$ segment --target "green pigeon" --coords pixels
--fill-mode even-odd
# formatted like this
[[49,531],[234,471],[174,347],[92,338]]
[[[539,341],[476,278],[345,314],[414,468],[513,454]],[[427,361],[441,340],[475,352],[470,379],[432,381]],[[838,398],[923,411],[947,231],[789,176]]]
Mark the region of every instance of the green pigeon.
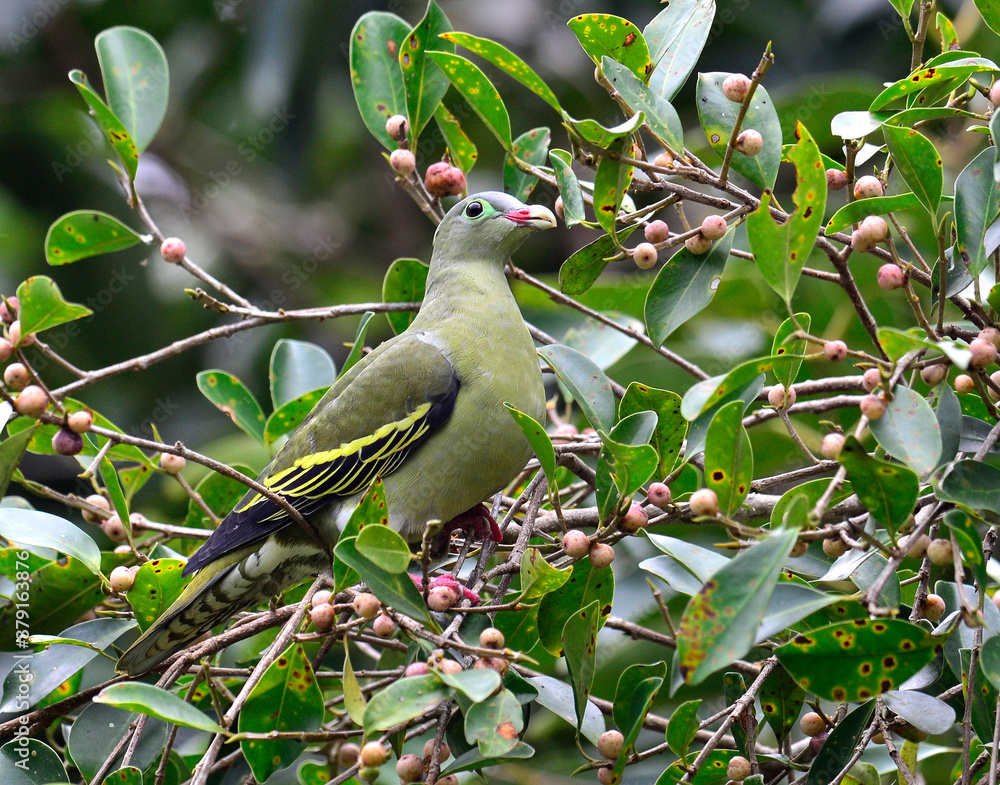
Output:
[[[546,412],[543,387],[536,350],[504,274],[505,262],[531,231],[556,226],[552,211],[499,192],[485,192],[464,199],[451,209],[437,228],[423,304],[409,327],[365,356],[333,385],[257,479],[288,502],[308,520],[330,551],[360,498],[377,476],[383,479],[390,526],[410,542],[419,541],[429,520],[467,522],[484,500],[509,484],[532,455],[523,433],[503,405],[506,401],[541,422]],[[157,665],[239,611],[268,600],[288,586],[320,573],[331,558],[274,500],[250,490],[187,563],[184,574],[198,572],[176,601],[118,660],[117,671],[134,676]]]

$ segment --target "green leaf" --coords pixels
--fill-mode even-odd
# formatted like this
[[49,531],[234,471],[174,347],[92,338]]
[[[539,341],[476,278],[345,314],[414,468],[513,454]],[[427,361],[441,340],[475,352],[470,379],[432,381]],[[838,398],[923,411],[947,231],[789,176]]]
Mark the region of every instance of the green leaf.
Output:
[[347,636],[343,638],[344,650],[344,664],[343,677],[344,705],[348,715],[355,724],[362,725],[367,702],[356,676],[351,662]]
[[879,444],[886,452],[912,469],[921,477],[928,475],[938,464],[942,448],[941,432],[935,415],[924,397],[904,385],[897,385],[893,390],[893,398],[887,403],[885,415],[879,419],[869,423],[869,428]]
[[[29,426],[27,430],[12,435],[8,438],[0,442],[0,500],[5,496],[10,482],[33,435],[39,426],[33,424]],[[10,404],[3,402],[0,406],[10,408]]]
[[312,343],[289,339],[280,339],[273,348],[269,364],[269,382],[273,405],[276,410],[307,393],[330,386],[336,381],[337,373],[333,359],[324,349]]
[[975,511],[988,511],[1000,514],[1000,470],[986,463],[970,460],[964,460],[956,463],[941,482],[938,495],[943,498],[963,505]]
[[36,705],[78,672],[124,634],[135,627],[135,623],[127,619],[99,618],[82,622],[69,627],[61,632],[60,636],[32,636],[29,642],[46,644],[44,649],[33,654],[30,661],[33,678],[31,682],[30,698],[17,688],[21,683],[19,670],[16,666],[7,675],[3,683],[3,699],[0,711],[21,713],[31,705]]
[[896,9],[902,19],[907,20],[909,19],[910,14],[914,0],[889,0],[890,4]]
[[371,320],[375,316],[375,311],[366,311],[361,317],[356,335],[347,358],[345,360],[338,377],[343,375],[355,365],[362,356],[364,347],[366,333]]
[[516,167],[510,158],[514,157],[537,167],[543,167],[548,156],[548,149],[551,139],[551,130],[546,127],[537,127],[522,134],[513,141],[513,149],[505,158],[503,170],[503,185],[504,191],[514,196],[523,202],[527,201],[538,182],[538,178]]
[[601,369],[586,356],[566,346],[555,344],[538,348],[538,353],[546,363],[550,365],[559,379],[567,388],[593,427],[598,430],[611,431],[616,419],[616,405],[610,382]]
[[[317,682],[309,658],[300,643],[289,646],[267,669],[261,679],[253,688],[239,716],[238,729],[240,733],[266,733],[272,731],[289,731],[312,732],[319,730],[324,716],[323,694]],[[265,782],[270,775],[294,762],[306,750],[306,743],[290,738],[269,740],[240,740],[240,747],[257,781]]]
[[359,553],[388,572],[397,575],[404,573],[411,562],[411,555],[409,547],[403,538],[395,531],[388,526],[374,525],[364,526],[356,538],[356,546]]
[[986,639],[983,643],[980,654],[980,663],[983,673],[995,689],[1000,690],[1000,637],[995,635]]
[[931,216],[935,217],[941,200],[943,183],[943,173],[941,157],[931,141],[914,129],[884,126],[883,130],[889,152],[902,178]]
[[470,172],[478,159],[478,152],[475,145],[465,132],[460,123],[441,102],[435,110],[434,118],[448,148],[453,164],[466,173]]
[[484,758],[500,758],[506,755],[520,743],[519,734],[524,728],[524,715],[520,704],[512,692],[505,689],[481,702],[476,703],[467,711],[465,719],[465,735],[468,742],[477,744],[480,755]]
[[442,47],[445,52],[454,53],[454,46],[438,37],[443,33],[451,31],[452,27],[447,17],[434,0],[429,0],[424,17],[407,36],[400,46],[398,57],[405,87],[407,115],[411,132],[411,149],[416,149],[417,139],[447,91],[449,79],[427,60],[429,47]]
[[841,111],[831,119],[831,133],[846,140],[861,140],[880,128],[883,117],[868,111]]
[[139,154],[136,144],[120,120],[108,107],[90,84],[85,74],[81,71],[75,69],[69,72],[69,79],[77,88],[104,134],[118,155],[131,183],[134,179],[137,171]]
[[781,663],[803,689],[825,699],[840,703],[863,701],[897,687],[931,661],[942,642],[920,626],[898,619],[876,619],[860,618],[815,629],[796,635],[792,640],[776,649],[775,653]]
[[[747,381],[728,389],[720,398],[716,400],[699,415],[695,415],[689,425],[685,448],[684,461],[690,460],[703,451],[708,429],[715,414],[722,406],[734,400],[741,400],[744,405],[744,414],[759,396],[764,386],[764,373],[752,377]],[[692,395],[696,397],[701,395],[706,391],[702,390]],[[717,383],[724,377],[716,377],[712,382]],[[684,416],[684,401],[682,397],[682,416]]]
[[854,754],[863,734],[870,722],[875,706],[875,701],[868,701],[852,711],[833,729],[814,760],[806,777],[804,785],[828,785],[831,777],[830,772],[838,772],[842,770]]
[[[585,220],[585,209],[583,197],[577,177],[572,168],[572,156],[566,150],[556,149],[549,151],[549,159],[552,165],[562,200],[566,227],[571,227]],[[560,268],[560,288],[563,292],[581,294],[590,286],[603,269],[603,263],[594,277],[588,282],[582,291],[569,292],[563,279],[563,272],[570,260],[578,256],[582,252],[577,252]],[[595,242],[605,241],[604,244],[610,244],[608,251],[614,247],[612,240],[605,234]],[[595,244],[592,243],[585,248],[589,248]],[[600,257],[602,259],[607,252]]]
[[101,558],[100,550],[92,538],[81,529],[64,519],[45,512],[23,509],[5,509],[0,520],[0,536],[20,546],[33,546],[51,549],[72,557],[94,574],[100,574]]
[[595,601],[569,615],[563,627],[561,638],[563,653],[565,657],[575,700],[576,726],[578,735],[583,724],[596,669],[596,641],[599,619],[599,602]]
[[572,568],[558,569],[549,564],[545,559],[541,551],[535,548],[530,548],[521,559],[519,568],[520,574],[520,591],[519,602],[525,603],[544,596],[558,589],[565,584],[572,574]]
[[619,414],[622,419],[640,411],[654,411],[657,416],[657,423],[650,442],[659,457],[658,475],[665,477],[677,464],[681,456],[681,449],[688,425],[680,412],[681,397],[676,393],[651,387],[637,382],[631,382],[619,404]]
[[684,759],[700,727],[700,720],[697,713],[702,701],[701,699],[686,701],[675,709],[668,722],[665,739],[671,751],[680,758]]
[[643,31],[650,53],[650,57],[654,69],[648,80],[650,87],[669,100],[673,99],[694,69],[711,32],[716,9],[715,0],[674,0],[651,20]]
[[[369,525],[388,525],[388,512],[382,479],[376,478],[357,505],[340,535],[341,541],[357,536],[362,529]],[[360,581],[358,573],[342,561],[334,560],[335,594]]]
[[993,176],[994,149],[986,148],[968,164],[956,180],[954,213],[957,238],[955,248],[973,276],[977,278],[989,262],[984,245],[987,228],[994,222],[1000,209],[1000,189]]
[[89,210],[79,210],[65,214],[49,227],[45,240],[46,261],[53,266],[71,263],[84,258],[124,249],[146,241],[146,239],[107,213]]
[[372,592],[384,603],[392,607],[397,611],[425,624],[436,632],[441,629],[430,615],[421,595],[408,574],[392,573],[369,559],[359,551],[355,537],[342,538],[335,547],[336,558],[342,560],[345,565],[356,571]]
[[951,81],[963,82],[975,73],[997,70],[997,66],[986,58],[961,55],[944,63],[931,60],[921,68],[886,88],[875,98],[869,108],[873,112],[884,108],[893,102],[913,93],[924,90],[929,87],[943,85]]
[[733,401],[720,409],[713,418],[706,437],[704,474],[707,487],[715,492],[719,500],[720,513],[730,518],[740,507],[749,492],[753,471],[754,459],[749,437],[742,423],[743,405],[742,401]]
[[677,642],[678,677],[690,685],[701,683],[706,677],[746,654],[753,645],[757,629],[766,611],[784,563],[797,539],[797,531],[781,528],[762,541],[742,551],[714,574],[689,601],[685,609],[678,629]]
[[550,438],[543,427],[531,417],[509,403],[503,403],[523,432],[539,462],[547,480],[551,492],[557,492],[556,473],[557,466],[555,452]]
[[449,774],[467,771],[479,771],[485,768],[511,761],[522,761],[531,758],[534,754],[534,749],[528,745],[520,742],[503,755],[498,757],[485,757],[480,754],[479,748],[475,747],[460,755],[450,764],[443,769],[441,773],[444,777]]
[[263,433],[265,441],[268,445],[272,445],[277,439],[297,428],[309,414],[327,391],[329,387],[323,387],[306,393],[276,409],[266,420]]
[[883,694],[882,699],[888,709],[920,730],[931,735],[946,733],[956,721],[956,710],[938,698],[912,690],[893,690]]
[[676,329],[699,313],[711,303],[720,284],[736,232],[731,228],[723,238],[715,242],[708,253],[696,256],[684,246],[661,268],[647,294],[644,306],[644,318],[648,333],[654,345],[661,346]]
[[776,224],[770,212],[770,194],[765,192],[758,208],[747,219],[747,234],[758,268],[768,285],[789,304],[796,288],[802,271],[821,228],[825,209],[827,188],[824,169],[818,147],[803,124],[797,123],[797,135],[800,141],[792,148],[789,157],[796,167],[797,185],[793,198],[797,208],[782,226]]
[[538,616],[540,640],[547,650],[557,656],[562,656],[562,634],[564,626],[569,617],[596,600],[598,604],[600,619],[610,614],[615,586],[614,575],[611,569],[594,569],[588,557],[577,562],[573,565],[571,578],[557,590],[545,595],[540,603]]
[[687,420],[694,420],[728,395],[744,387],[758,376],[778,367],[801,362],[802,357],[789,354],[783,354],[750,360],[737,366],[725,374],[701,381],[689,388],[682,398],[681,413]]
[[874,197],[852,201],[838,210],[826,224],[825,232],[828,236],[846,229],[870,215],[884,215],[889,213],[918,207],[922,203],[913,192],[891,196]]
[[[389,303],[402,302],[421,302],[425,296],[426,282],[429,266],[417,259],[409,258],[398,258],[390,266],[383,280],[382,296],[383,302]],[[403,332],[415,318],[416,313],[410,311],[386,312],[390,326],[396,334]]]
[[[66,755],[80,771],[85,782],[90,782],[101,765],[105,764],[138,717],[136,713],[123,710],[113,706],[92,702],[81,711],[73,725],[73,731],[67,749]],[[162,753],[166,745],[167,723],[155,718],[147,722],[131,761],[132,766],[146,770]],[[120,768],[124,749],[122,748],[110,769]]]
[[[697,774],[692,777],[688,776],[688,770],[682,761],[676,761],[666,768],[656,781],[655,785],[678,785],[682,783],[693,785],[723,785],[729,780],[726,775],[729,761],[739,753],[735,750],[721,750],[717,749],[708,754],[703,760]],[[752,785],[752,778],[748,778],[744,782],[748,785]]]
[[477,66],[465,58],[445,51],[430,51],[426,53],[437,65],[466,100],[507,152],[511,152],[513,148],[508,112],[496,88]]
[[373,136],[389,150],[397,149],[397,141],[390,138],[385,128],[389,116],[406,114],[406,94],[398,58],[399,51],[411,28],[405,21],[391,13],[373,11],[362,15],[353,28],[350,41],[350,56],[352,87],[361,118]]
[[995,33],[1000,35],[1000,9],[993,0],[974,0],[977,9],[988,27]]
[[225,733],[224,729],[199,710],[172,693],[153,685],[140,682],[131,681],[107,686],[92,699],[96,703],[100,703],[159,718],[173,724],[214,733]]
[[[183,525],[188,527],[207,528],[214,528],[218,521],[230,511],[247,492],[246,486],[232,478],[210,471],[200,480],[195,489],[200,498],[215,514],[217,520],[210,520],[201,506],[192,499],[188,506],[188,512]],[[234,463],[233,468],[248,476],[252,476],[256,473],[247,466]]]
[[[754,129],[763,137],[763,149],[758,155],[750,157],[734,151],[731,164],[733,169],[761,189],[773,189],[781,158],[782,138],[780,121],[767,92],[762,85],[758,85],[740,130]],[[728,142],[734,128],[738,106],[722,94],[722,83],[730,74],[726,72],[699,73],[697,84],[697,99],[699,116],[703,130],[710,144],[720,156],[724,156]]]
[[[634,168],[630,165],[622,163],[613,153],[601,157],[595,176],[593,199],[595,215],[598,222],[608,233],[614,233],[618,214],[632,179]],[[608,148],[610,152],[624,155],[632,146],[628,138],[623,137],[613,141]]]
[[184,577],[182,573],[185,562],[177,559],[163,558],[145,562],[136,573],[134,585],[128,594],[128,600],[133,609],[136,620],[143,631],[147,630],[157,618],[161,616],[180,595],[184,588],[193,580],[190,576]]
[[451,673],[439,672],[438,676],[445,684],[452,688],[473,703],[480,703],[496,692],[501,687],[501,678],[497,672],[491,669],[473,669]]
[[907,353],[914,350],[925,349],[936,352],[940,351],[957,366],[963,369],[968,368],[968,363],[971,358],[971,352],[966,345],[956,343],[949,339],[941,339],[935,343],[919,336],[927,334],[920,328],[912,328],[908,333],[892,327],[879,327],[878,332],[879,341],[890,360],[895,361],[900,359]]
[[539,76],[519,57],[501,45],[491,40],[459,32],[450,32],[442,35],[442,37],[459,45],[482,57],[522,84],[545,101],[558,112],[562,111],[555,95]]
[[564,124],[571,137],[576,136],[595,146],[603,148],[610,148],[614,142],[631,136],[639,130],[644,123],[644,117],[641,113],[635,115],[616,126],[607,127],[591,119],[577,120],[564,115]]
[[[771,354],[774,356],[788,354],[800,356],[805,354],[808,349],[808,342],[804,339],[791,339],[792,335],[800,329],[808,333],[811,326],[811,314],[800,312],[782,322],[775,334],[772,344]],[[801,366],[801,361],[774,369],[774,374],[777,381],[787,388],[795,382]]]
[[626,67],[605,56],[602,62],[602,68],[606,77],[619,93],[622,99],[636,112],[642,112],[648,128],[659,143],[677,155],[683,154],[683,127],[676,111],[668,100],[645,84],[643,80],[637,77]]
[[[539,691],[535,702],[563,719],[571,725],[576,726],[575,700],[572,688],[563,681],[547,676],[536,676],[526,680]],[[584,722],[581,731],[583,736],[596,745],[599,735],[605,731],[604,719],[599,709],[592,703],[588,703]]]
[[[637,684],[631,693],[628,705],[628,714],[625,722],[621,727],[624,737],[623,751],[634,750],[635,743],[648,713],[664,680],[664,675],[648,678]],[[627,752],[622,752],[615,761],[613,769],[615,781],[620,781],[620,777],[629,759]],[[665,675],[665,664],[661,663]]]
[[158,42],[147,33],[134,27],[118,26],[103,31],[96,36],[95,44],[110,108],[121,121],[134,141],[139,154],[146,149],[158,130],[166,113],[169,91],[169,72],[166,57]]
[[[23,617],[31,618],[31,634],[55,634],[65,630],[68,620],[76,619],[93,608],[105,598],[102,584],[91,568],[74,557],[46,564],[31,574],[31,588],[26,608],[9,605],[0,610],[0,640],[13,641],[27,637]],[[4,508],[4,526],[8,514],[16,510]],[[17,623],[18,611],[21,616],[21,627]]]
[[780,665],[770,673],[762,685],[759,698],[766,722],[771,728],[779,742],[787,738],[795,725],[805,699],[805,692]]
[[48,276],[30,276],[17,287],[17,295],[19,302],[19,318],[23,335],[40,332],[77,319],[92,315],[92,311],[84,306],[66,302],[56,283]]
[[262,409],[254,396],[238,378],[221,370],[200,371],[196,378],[198,387],[204,396],[232,420],[239,428],[265,446],[264,432],[265,420]]
[[[571,295],[580,295],[589,290],[608,264],[608,257],[618,252],[612,235],[604,234],[603,235],[574,253],[561,265],[559,272],[559,285],[562,292]],[[636,227],[633,226],[620,231],[617,236],[619,242],[624,242]],[[580,205],[580,220],[583,220],[581,196]],[[570,216],[567,212],[567,227]]]
[[602,448],[597,465],[596,489],[599,513],[603,520],[623,502],[630,499],[641,486],[649,480],[658,467],[658,454],[648,443],[653,436],[657,419],[654,412],[642,411],[622,418],[609,435],[602,433]]
[[619,729],[627,729],[636,718],[633,701],[633,696],[639,688],[639,685],[649,680],[664,679],[668,669],[664,660],[657,663],[647,664],[636,663],[628,666],[621,674],[617,683],[613,708],[613,722]]
[[366,708],[363,725],[366,733],[384,730],[416,718],[436,707],[451,696],[451,692],[441,681],[436,673],[406,677],[399,680],[373,695]]
[[0,771],[7,785],[48,785],[52,783],[69,783],[67,773],[58,753],[39,739],[22,736],[7,742],[0,749]]
[[609,14],[583,14],[572,18],[566,23],[576,36],[582,47],[597,65],[601,65],[602,58],[607,57],[622,64],[644,82],[648,79],[652,70],[648,48],[642,33],[628,20]]
[[913,512],[919,490],[919,480],[916,474],[906,467],[881,461],[870,457],[855,437],[849,435],[838,459],[845,469],[854,489],[865,508],[892,533],[898,530]]
[[104,779],[102,785],[143,785],[142,774],[141,770],[133,766],[128,766],[109,773]]

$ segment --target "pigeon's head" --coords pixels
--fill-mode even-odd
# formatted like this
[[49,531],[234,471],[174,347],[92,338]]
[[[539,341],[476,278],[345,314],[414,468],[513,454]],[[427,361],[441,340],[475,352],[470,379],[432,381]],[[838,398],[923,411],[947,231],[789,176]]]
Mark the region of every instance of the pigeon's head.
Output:
[[483,192],[468,197],[452,207],[440,224],[435,234],[435,246],[438,251],[447,249],[453,253],[456,248],[469,257],[496,257],[502,265],[520,244],[530,231],[556,227],[556,218],[549,209],[540,205],[527,205],[511,195],[500,192]]

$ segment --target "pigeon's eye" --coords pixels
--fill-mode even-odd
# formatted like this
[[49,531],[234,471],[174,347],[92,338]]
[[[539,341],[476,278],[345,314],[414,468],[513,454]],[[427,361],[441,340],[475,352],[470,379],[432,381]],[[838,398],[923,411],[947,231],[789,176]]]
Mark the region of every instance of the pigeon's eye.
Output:
[[484,213],[484,207],[481,201],[471,201],[465,209],[465,215],[470,218],[478,218]]

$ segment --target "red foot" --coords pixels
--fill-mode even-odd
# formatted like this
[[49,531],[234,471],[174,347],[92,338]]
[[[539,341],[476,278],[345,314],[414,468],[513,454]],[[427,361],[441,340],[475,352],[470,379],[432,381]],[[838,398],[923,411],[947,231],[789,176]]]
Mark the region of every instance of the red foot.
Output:
[[457,516],[445,524],[440,537],[449,539],[455,531],[466,530],[471,528],[477,540],[492,539],[499,544],[503,542],[502,534],[497,523],[486,506],[481,503]]
[[[428,589],[432,589],[438,586],[446,586],[470,601],[474,605],[481,603],[481,597],[477,594],[466,587],[450,575],[446,574],[430,578]],[[411,574],[410,576],[419,590],[423,591],[423,580],[421,576]]]

